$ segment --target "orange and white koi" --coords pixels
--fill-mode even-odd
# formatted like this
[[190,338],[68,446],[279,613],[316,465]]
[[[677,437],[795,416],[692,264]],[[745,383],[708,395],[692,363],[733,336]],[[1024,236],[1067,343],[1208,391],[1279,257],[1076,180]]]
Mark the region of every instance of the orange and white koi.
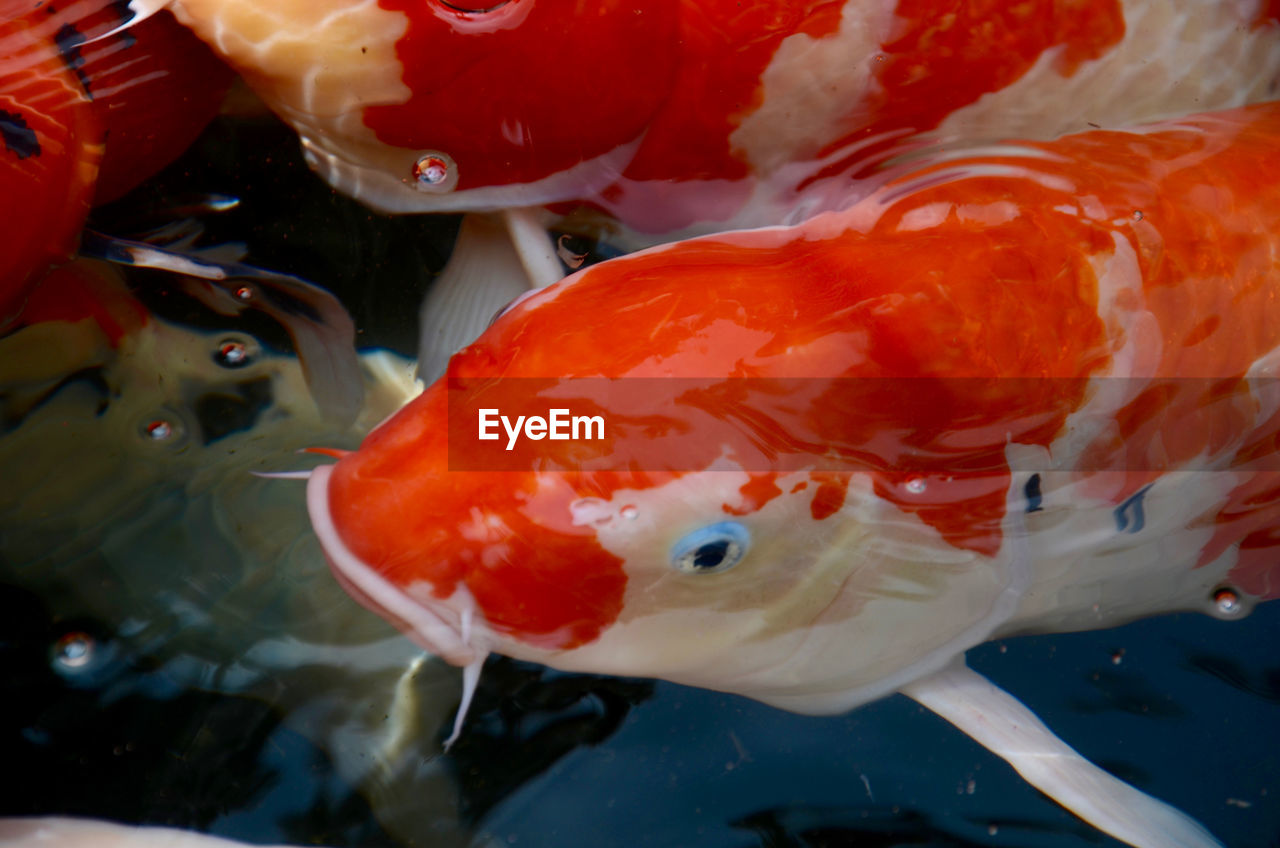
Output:
[[986,138],[1039,137],[1234,106],[1266,98],[1280,71],[1280,35],[1273,4],[1242,0],[1205,5],[1199,0],[1055,0],[979,4],[940,0],[772,0],[743,4],[737,0],[604,0],[587,4],[558,0],[324,0],[175,0],[173,11],[234,66],[276,112],[298,130],[308,162],[335,187],[384,212],[481,211],[585,201],[605,210],[630,227],[657,234],[777,223],[794,208],[797,189],[835,180],[847,194],[847,177],[903,136]]
[[[649,676],[736,693],[799,712],[834,713],[898,690],[936,710],[1006,759],[1039,788],[1102,829],[1135,846],[1216,846],[1196,823],[1082,760],[1016,701],[962,666],[965,650],[987,639],[1020,632],[1092,629],[1177,609],[1240,616],[1256,600],[1280,597],[1275,526],[1280,515],[1280,301],[1275,291],[1280,251],[1280,104],[1267,104],[1119,131],[1091,131],[1050,142],[1020,141],[933,156],[863,199],[793,226],[731,232],[668,244],[593,266],[517,302],[450,364],[449,374],[309,481],[309,512],[336,575],[355,596],[475,679],[488,651],[574,670]],[[509,403],[590,411],[607,421],[602,442],[479,440],[476,411]]]

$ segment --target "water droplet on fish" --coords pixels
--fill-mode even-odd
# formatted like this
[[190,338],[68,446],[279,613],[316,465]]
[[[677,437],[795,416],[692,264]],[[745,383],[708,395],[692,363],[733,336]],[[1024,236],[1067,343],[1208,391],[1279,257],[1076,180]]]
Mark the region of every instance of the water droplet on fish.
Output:
[[1222,587],[1214,591],[1212,598],[1215,607],[1219,614],[1226,616],[1233,616],[1238,614],[1243,610],[1244,606],[1238,593],[1230,587]]
[[251,286],[240,286],[235,290],[234,295],[237,299],[243,302],[246,302],[254,298],[254,292]]
[[173,427],[171,423],[162,419],[157,419],[146,424],[144,428],[146,435],[152,439],[158,441],[166,440],[172,437],[173,433]]
[[444,191],[451,188],[456,184],[457,178],[456,167],[450,158],[443,153],[429,152],[421,155],[412,165],[411,174],[415,186],[425,191]]
[[1133,213],[1133,219],[1136,221],[1142,221],[1144,216],[1142,210],[1135,210]]
[[627,520],[635,520],[638,516],[638,509],[633,505],[625,505],[620,511],[621,517]]
[[76,669],[84,667],[92,661],[95,647],[95,640],[86,633],[77,631],[66,634],[55,643],[53,650],[54,661],[63,669]]
[[245,343],[235,339],[225,339],[219,343],[214,355],[214,361],[225,367],[232,368],[241,367],[248,364],[250,360],[249,352]]
[[922,494],[926,491],[927,485],[926,481],[922,478],[912,478],[906,481],[905,486],[906,490],[910,493],[916,495]]

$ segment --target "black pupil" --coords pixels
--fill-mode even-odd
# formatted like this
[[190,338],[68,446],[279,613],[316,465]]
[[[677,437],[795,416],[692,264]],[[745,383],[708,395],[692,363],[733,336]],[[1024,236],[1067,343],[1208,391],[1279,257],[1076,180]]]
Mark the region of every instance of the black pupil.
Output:
[[694,567],[700,569],[709,569],[718,567],[723,563],[728,553],[731,544],[730,540],[718,540],[700,546],[695,553],[693,563]]

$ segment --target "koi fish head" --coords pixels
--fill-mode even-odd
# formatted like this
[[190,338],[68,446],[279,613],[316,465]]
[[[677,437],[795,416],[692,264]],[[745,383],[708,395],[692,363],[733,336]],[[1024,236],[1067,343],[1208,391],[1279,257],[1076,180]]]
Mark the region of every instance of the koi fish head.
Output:
[[[312,519],[335,574],[348,592],[445,660],[463,666],[492,651],[569,670],[656,677],[739,693],[806,711],[838,711],[893,691],[900,684],[942,666],[962,650],[984,639],[1010,610],[1006,593],[1022,565],[1013,554],[992,556],[942,545],[930,528],[901,514],[865,476],[762,475],[712,470],[654,477],[609,491],[616,479],[553,473],[465,473],[446,470],[443,444],[428,452],[404,440],[417,425],[401,415],[359,451],[312,473],[308,498]],[[798,687],[808,691],[803,703],[790,701]]]
[[[967,395],[934,378],[1021,367],[1044,356],[1079,357],[1096,342],[1080,314],[1059,303],[1037,338],[1015,330],[1029,319],[979,323],[971,315],[1042,306],[986,283],[993,269],[965,249],[977,244],[960,226],[945,248],[920,230],[871,242],[846,232],[847,251],[779,229],[693,240],[602,263],[513,306],[476,343],[453,358],[448,376],[369,435],[359,450],[314,473],[308,497],[313,521],[336,573],[355,595],[452,663],[465,664],[490,650],[567,669],[662,677],[812,710],[838,710],[887,692],[987,637],[1009,611],[1023,565],[1005,507],[1014,484],[1003,453],[1010,436],[1035,441],[1056,430],[1063,400],[1012,387]],[[492,407],[514,416],[522,392],[604,419],[603,442],[527,438],[507,453],[507,439],[478,441],[477,411]],[[900,473],[910,455],[943,455],[958,431],[970,473]],[[1054,280],[1074,292],[1087,281],[1088,266],[1068,258],[1054,265]]]

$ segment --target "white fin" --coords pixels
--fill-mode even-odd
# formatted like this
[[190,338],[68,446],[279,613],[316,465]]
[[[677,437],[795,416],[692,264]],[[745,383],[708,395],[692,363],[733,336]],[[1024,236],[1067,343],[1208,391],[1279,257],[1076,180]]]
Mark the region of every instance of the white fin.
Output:
[[1169,805],[1112,776],[1064,743],[1024,704],[961,663],[902,687],[900,691],[952,723],[979,743],[1008,762],[1025,780],[1095,827],[1136,848],[1223,848],[1222,844],[1196,821]]
[[342,303],[331,293],[300,278],[232,261],[221,261],[214,257],[238,254],[234,247],[229,251],[216,248],[177,250],[84,230],[79,254],[113,263],[175,272],[184,290],[221,315],[235,315],[247,308],[256,308],[282,324],[293,341],[308,387],[324,416],[344,427],[356,421],[364,401],[364,384],[356,351],[354,322]]
[[527,208],[510,208],[503,211],[502,215],[512,243],[525,270],[531,288],[543,288],[561,279],[566,274],[559,258],[555,245],[546,229],[538,219],[538,211]]
[[428,385],[444,374],[450,357],[463,347],[476,339],[491,323],[495,314],[520,295],[529,291],[530,284],[523,265],[504,224],[495,217],[471,213],[463,218],[455,246],[449,261],[426,295],[420,311],[419,378]]

